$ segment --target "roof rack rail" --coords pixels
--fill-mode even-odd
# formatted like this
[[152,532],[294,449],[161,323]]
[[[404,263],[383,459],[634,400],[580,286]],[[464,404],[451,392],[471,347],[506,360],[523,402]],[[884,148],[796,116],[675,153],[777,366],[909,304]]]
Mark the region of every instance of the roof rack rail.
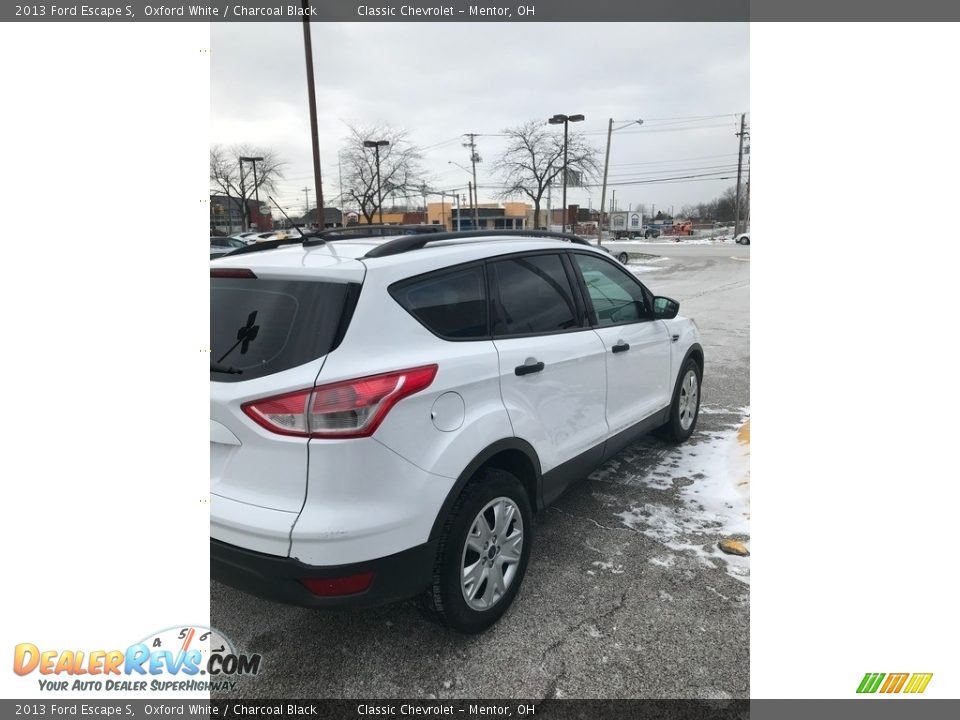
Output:
[[300,232],[300,236],[293,236],[286,238],[259,242],[233,250],[220,256],[225,257],[263,251],[277,248],[283,245],[301,244],[305,247],[319,246],[331,241],[354,239],[366,237],[377,237],[420,234],[442,234],[446,229],[440,225],[356,225],[332,228],[328,228],[320,231],[305,232],[298,228],[293,228]]
[[441,225],[422,224],[418,225],[363,225],[359,224],[339,227],[329,228],[319,231],[308,232],[304,234],[305,242],[314,239],[332,240],[349,239],[368,237],[384,237],[400,235],[425,234],[433,233],[438,234],[446,232],[445,228]]
[[417,236],[415,235],[400,237],[382,244],[368,251],[364,257],[373,258],[400,254],[413,250],[421,249],[429,243],[447,240],[478,238],[497,238],[501,237],[542,238],[558,239],[577,244],[592,246],[590,242],[574,234],[540,230],[476,230],[472,231],[449,232]]

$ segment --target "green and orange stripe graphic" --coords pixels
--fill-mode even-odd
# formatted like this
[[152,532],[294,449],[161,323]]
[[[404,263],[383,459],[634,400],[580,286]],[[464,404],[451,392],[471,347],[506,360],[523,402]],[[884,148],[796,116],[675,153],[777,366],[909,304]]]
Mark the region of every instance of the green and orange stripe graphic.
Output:
[[923,693],[932,678],[933,673],[871,673],[867,672],[864,676],[856,691],[858,693],[908,693],[914,694]]

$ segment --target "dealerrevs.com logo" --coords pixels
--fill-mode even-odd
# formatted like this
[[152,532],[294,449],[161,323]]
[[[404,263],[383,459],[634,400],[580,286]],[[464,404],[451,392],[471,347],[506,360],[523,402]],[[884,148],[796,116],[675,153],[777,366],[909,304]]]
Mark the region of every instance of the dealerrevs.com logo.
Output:
[[46,691],[106,691],[137,692],[148,691],[205,692],[235,689],[237,677],[258,674],[261,665],[262,655],[238,653],[232,642],[216,630],[200,626],[189,625],[168,628],[152,634],[122,650],[70,650],[42,649],[31,643],[20,643],[14,647],[13,672],[20,676],[38,675],[39,689]]
[[933,673],[866,673],[855,692],[871,694],[873,693],[892,694],[898,693],[915,694],[923,693],[933,676]]

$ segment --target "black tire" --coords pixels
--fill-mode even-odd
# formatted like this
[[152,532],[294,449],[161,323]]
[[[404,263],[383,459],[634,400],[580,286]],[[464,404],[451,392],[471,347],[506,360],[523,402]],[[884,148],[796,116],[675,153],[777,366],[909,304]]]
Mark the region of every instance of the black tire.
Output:
[[625,252],[621,252],[617,257],[618,261],[622,264],[626,265],[629,261],[629,254]]
[[[528,496],[521,483],[513,474],[498,468],[483,468],[464,489],[451,511],[441,533],[432,583],[421,599],[420,606],[431,616],[457,632],[472,634],[482,632],[495,623],[512,604],[524,577],[532,543],[532,513]],[[487,610],[476,610],[468,605],[461,583],[462,563],[467,536],[477,516],[488,503],[503,496],[509,499],[519,508],[523,531],[520,558],[514,575],[503,595]]]
[[[702,396],[702,369],[695,359],[688,358],[678,376],[672,398],[669,421],[658,430],[658,435],[667,442],[679,443],[688,439],[694,431],[699,417],[699,409]],[[680,418],[681,404],[681,398],[684,380],[690,371],[695,372],[697,386],[696,409],[690,427],[684,428]]]
[[749,237],[747,236],[746,236],[742,238],[742,244],[745,245],[749,245],[750,243]]
[[645,232],[644,237],[646,239],[650,239],[653,235],[652,233],[648,231],[649,232]]

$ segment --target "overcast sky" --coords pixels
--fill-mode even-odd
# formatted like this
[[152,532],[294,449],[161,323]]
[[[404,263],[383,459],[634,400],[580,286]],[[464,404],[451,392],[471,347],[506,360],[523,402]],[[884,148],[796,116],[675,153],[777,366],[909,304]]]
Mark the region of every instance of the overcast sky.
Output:
[[[583,130],[599,150],[603,151],[608,120],[645,119],[643,124],[613,134],[608,200],[614,188],[619,209],[640,203],[661,209],[713,199],[735,183],[739,113],[749,111],[749,27],[747,23],[661,24],[597,23],[515,24],[421,23],[312,24],[324,192],[327,204],[338,204],[337,152],[347,134],[346,123],[386,123],[409,130],[412,140],[424,149],[428,181],[438,189],[466,188],[468,175],[448,162],[470,163],[461,133],[498,134],[503,128],[561,113],[586,115],[586,121],[570,127]],[[288,163],[277,197],[290,212],[303,212],[305,186],[313,187],[302,26],[294,21],[269,23],[211,23],[211,143],[245,143],[275,149]],[[504,145],[501,137],[478,137],[478,150],[484,160],[478,167],[481,202],[493,201],[497,183],[488,166]],[[600,187],[568,190],[568,202],[598,207]],[[708,178],[662,183],[662,179],[711,174]],[[560,207],[559,192],[554,192],[553,207]]]

